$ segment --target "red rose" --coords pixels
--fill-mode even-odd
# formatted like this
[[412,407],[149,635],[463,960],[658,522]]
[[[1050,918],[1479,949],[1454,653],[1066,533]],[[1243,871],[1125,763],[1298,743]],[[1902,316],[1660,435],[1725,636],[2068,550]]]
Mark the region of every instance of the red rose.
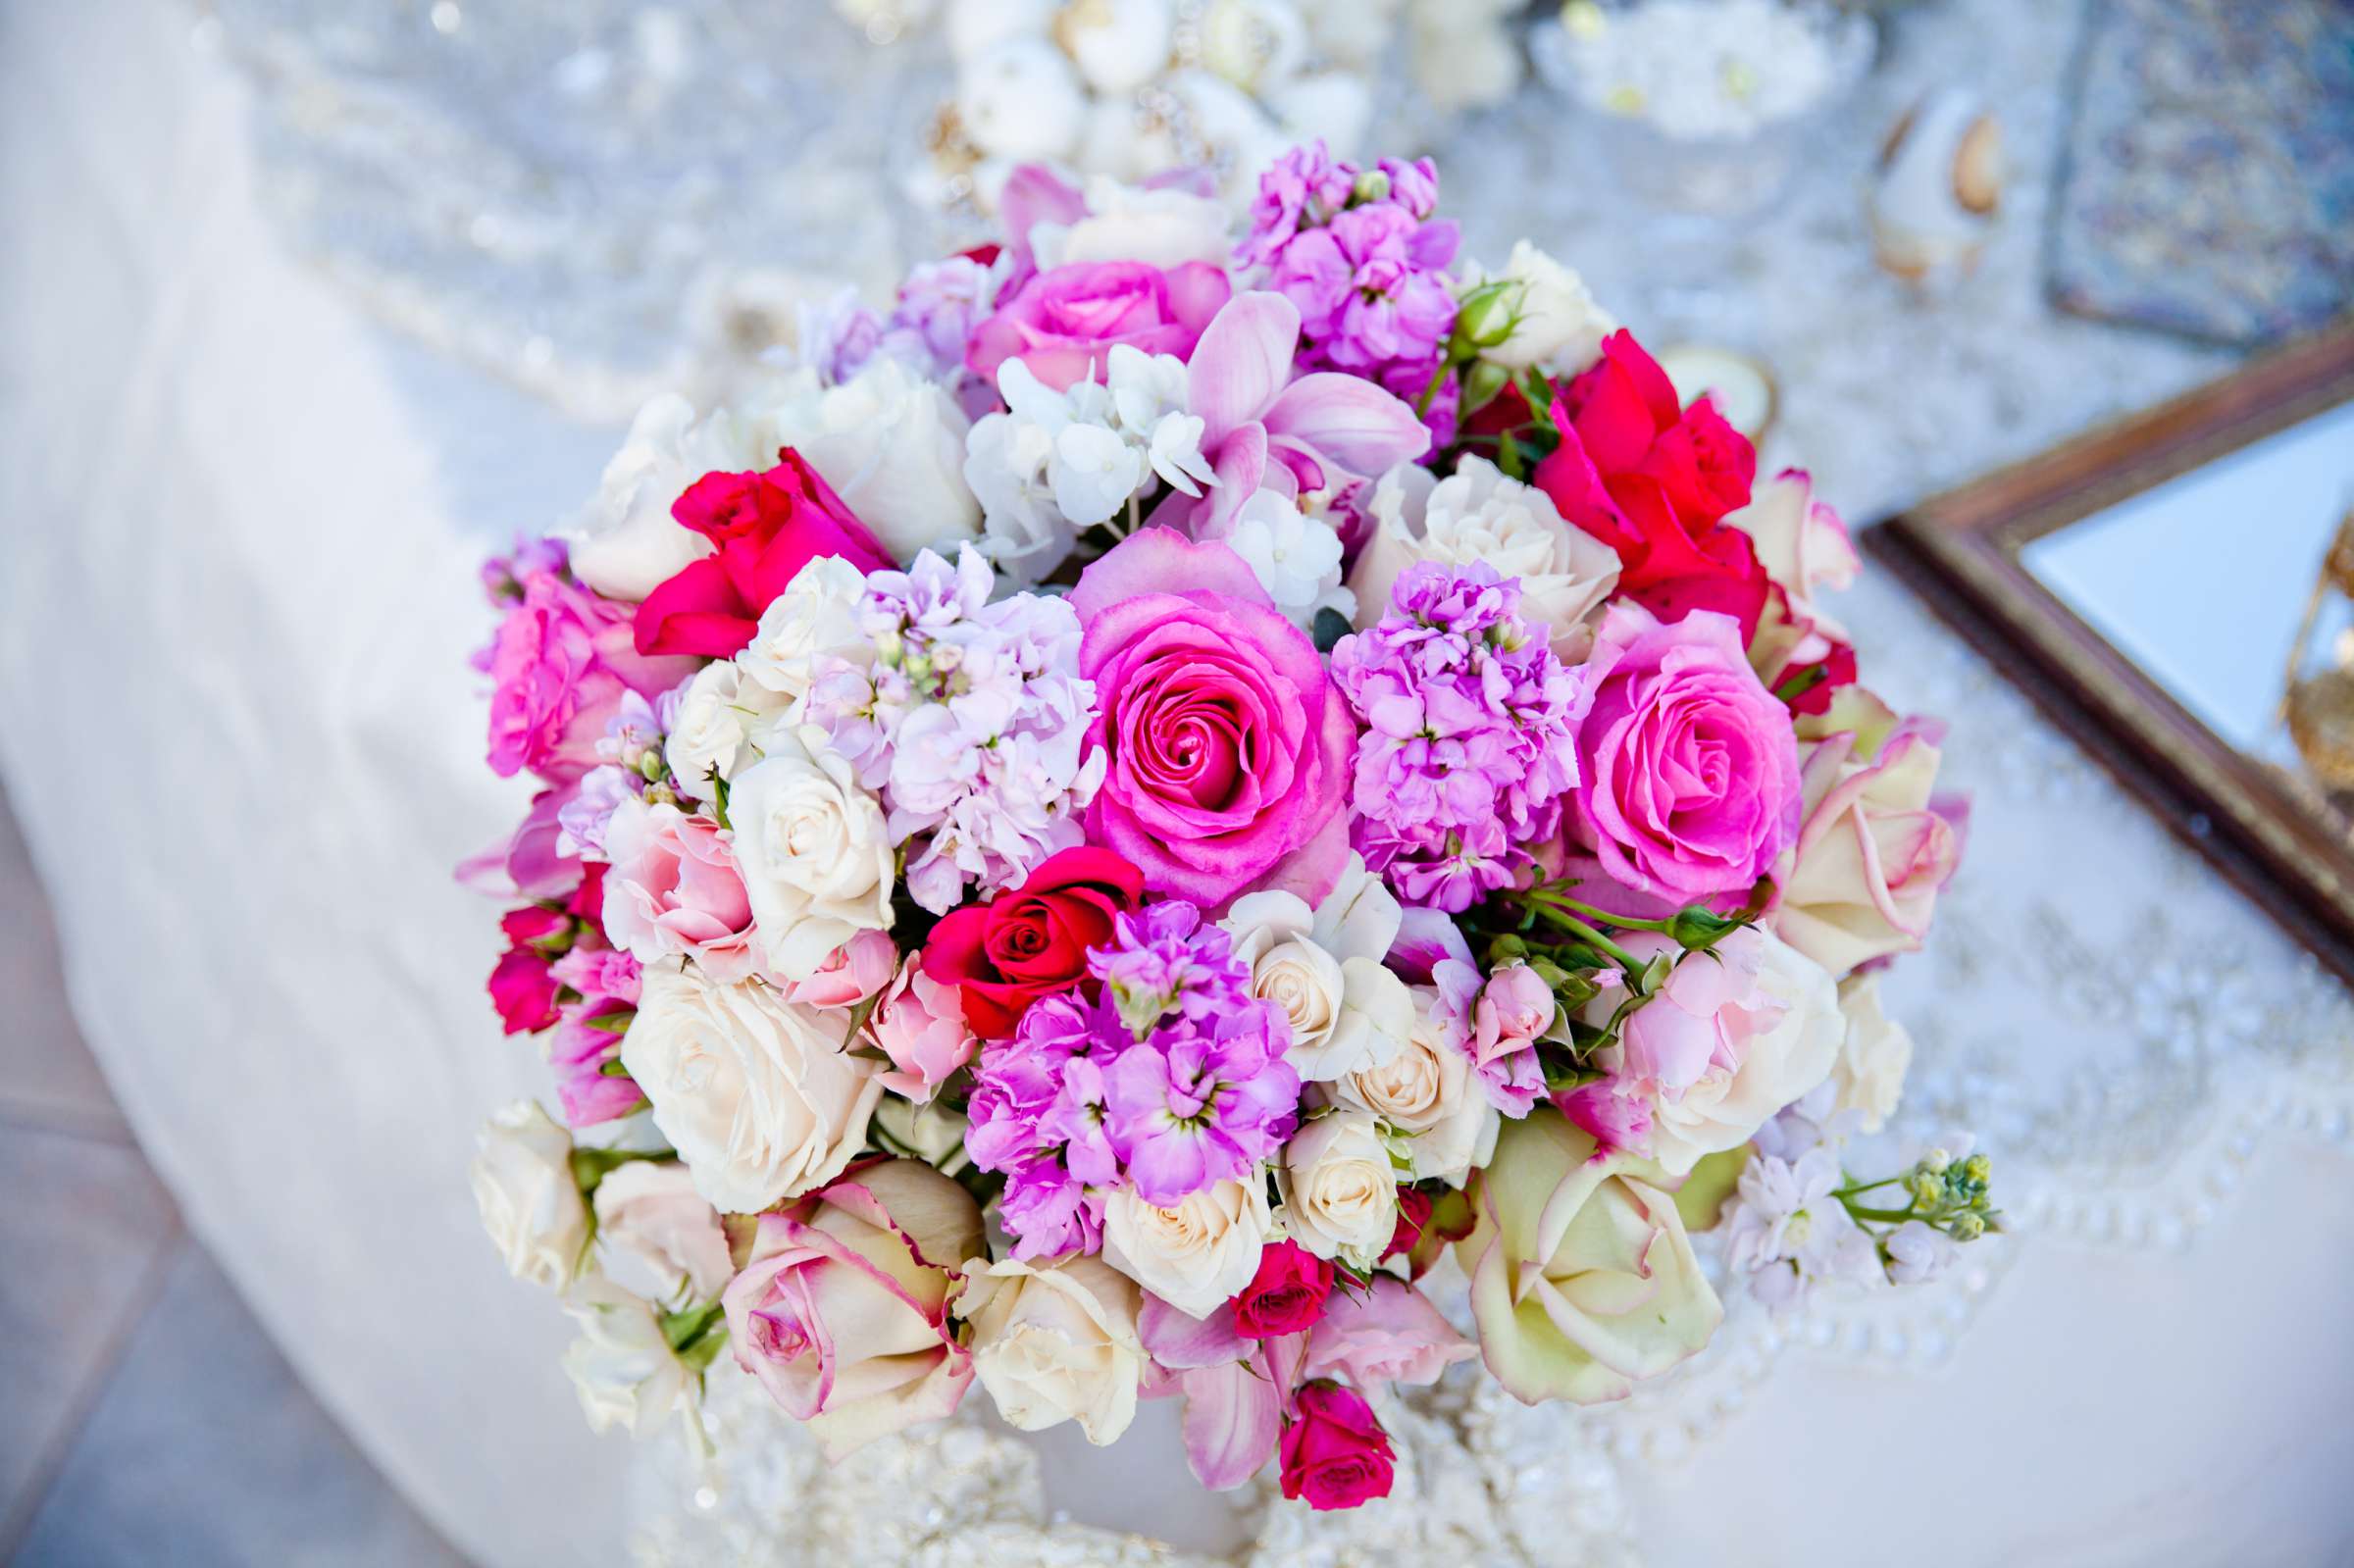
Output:
[[1433,1202],[1432,1195],[1408,1185],[1398,1189],[1399,1213],[1392,1238],[1381,1255],[1383,1262],[1393,1256],[1412,1253],[1432,1216]]
[[1297,1416],[1281,1436],[1281,1492],[1288,1500],[1305,1496],[1311,1507],[1321,1510],[1352,1508],[1369,1499],[1388,1495],[1393,1482],[1394,1454],[1389,1439],[1361,1395],[1344,1386],[1321,1380],[1299,1391]]
[[1321,1320],[1334,1283],[1334,1267],[1288,1239],[1263,1247],[1254,1278],[1232,1298],[1237,1333],[1248,1339],[1264,1339],[1308,1330]]
[[1621,591],[1669,622],[1699,608],[1729,613],[1741,621],[1745,636],[1755,631],[1770,583],[1745,531],[1720,526],[1725,515],[1749,503],[1757,464],[1753,445],[1725,422],[1706,396],[1685,410],[1664,373],[1627,332],[1620,330],[1605,339],[1603,361],[1574,379],[1551,410],[1562,443],[1538,465],[1531,479],[1569,523],[1612,545],[1622,559]]
[[693,562],[657,586],[637,609],[634,632],[638,652],[730,658],[751,640],[760,615],[812,558],[840,555],[863,572],[892,567],[889,555],[824,481],[795,451],[785,449],[777,467],[762,473],[711,473],[694,482],[672,507],[674,520],[712,540],[715,553]]
[[1037,866],[1019,887],[1002,891],[986,903],[953,910],[936,925],[924,947],[924,971],[934,982],[961,988],[965,1021],[983,1038],[1007,1038],[1032,1000],[1069,988],[1087,975],[1087,948],[1108,943],[1116,915],[1136,910],[1144,895],[1143,873],[1111,850],[1083,846],[1059,851]]

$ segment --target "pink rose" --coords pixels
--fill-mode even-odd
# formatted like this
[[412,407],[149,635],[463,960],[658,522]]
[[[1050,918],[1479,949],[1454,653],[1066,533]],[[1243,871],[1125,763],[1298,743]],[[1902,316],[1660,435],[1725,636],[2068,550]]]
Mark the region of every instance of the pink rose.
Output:
[[787,1001],[817,1009],[843,1009],[856,1006],[891,984],[898,959],[897,946],[885,932],[869,930],[860,932],[827,957],[814,975],[805,980],[787,983],[780,987]]
[[1592,1137],[1597,1146],[1588,1163],[1601,1164],[1623,1152],[1647,1158],[1651,1141],[1651,1101],[1639,1092],[1623,1089],[1615,1080],[1591,1082],[1553,1096],[1553,1103],[1570,1123]]
[[1737,624],[1728,617],[1699,610],[1668,626],[1639,606],[1620,602],[1606,612],[1590,661],[1577,672],[1594,695],[1577,736],[1579,823],[1606,876],[1629,888],[1678,903],[1750,887],[1797,836],[1803,797],[1790,712],[1765,688],[1749,666]]
[[555,783],[573,781],[600,760],[594,747],[627,690],[651,700],[693,673],[691,662],[639,655],[631,629],[634,607],[602,598],[554,571],[535,569],[519,579],[520,601],[508,610],[491,642],[475,660],[495,683],[489,707],[489,765],[504,778],[526,769]]
[[1295,1240],[1286,1239],[1263,1247],[1254,1277],[1232,1300],[1236,1331],[1244,1339],[1259,1340],[1305,1331],[1316,1324],[1323,1315],[1334,1285],[1333,1264],[1306,1251]]
[[748,896],[734,858],[732,835],[705,817],[688,815],[667,801],[650,805],[633,795],[624,797],[607,826],[604,846],[611,863],[604,878],[603,923],[609,939],[647,965],[678,954],[692,957],[717,983],[734,983],[752,975],[757,963]]
[[1094,682],[1100,705],[1088,740],[1107,753],[1108,771],[1086,816],[1087,836],[1141,867],[1149,889],[1214,907],[1253,887],[1280,887],[1318,904],[1336,884],[1349,852],[1343,812],[1355,727],[1311,641],[1274,608],[1248,565],[1223,543],[1194,543],[1172,531],[1151,527],[1132,535],[1087,569],[1069,598],[1084,627],[1079,672]]
[[[1736,1070],[1746,1058],[1750,1040],[1779,1020],[1783,1007],[1760,988],[1763,941],[1756,931],[1744,928],[1716,942],[1711,959],[1676,962],[1661,991],[1626,1015],[1620,1030],[1619,1076],[1634,1083],[1673,1090],[1694,1085],[1713,1067]],[[1679,953],[1678,945],[1667,936],[1653,933],[1624,933],[1616,939],[1639,960]],[[1599,1012],[1615,1009],[1617,998],[1607,993],[1589,1005]]]
[[876,1004],[865,1025],[866,1038],[890,1058],[893,1070],[880,1075],[884,1087],[919,1104],[930,1101],[944,1082],[972,1059],[980,1043],[965,1021],[959,987],[936,981],[923,972],[920,954],[909,958]]
[[827,1187],[759,1217],[750,1259],[722,1295],[730,1340],[738,1362],[837,1459],[866,1442],[952,1412],[973,1377],[972,1357],[948,1321],[947,1304],[964,1260],[985,1255],[983,1225],[974,1199],[952,1181],[917,1161],[889,1158],[853,1167]]
[[639,1086],[626,1073],[608,1072],[605,1068],[617,1059],[627,1024],[640,997],[641,966],[631,954],[602,947],[576,946],[552,965],[553,977],[580,996],[561,1008],[561,1020],[548,1044],[548,1059],[558,1075],[557,1091],[566,1122],[577,1129],[616,1119],[635,1111],[644,1100]]
[[1393,1383],[1420,1386],[1435,1382],[1448,1366],[1476,1355],[1476,1347],[1456,1331],[1417,1289],[1391,1274],[1374,1274],[1365,1292],[1340,1291],[1309,1337],[1304,1371],[1308,1378],[1341,1378],[1366,1390]]
[[1280,1445],[1282,1494],[1288,1499],[1305,1498],[1317,1510],[1353,1508],[1367,1500],[1388,1495],[1393,1482],[1394,1452],[1389,1439],[1360,1393],[1337,1384],[1318,1381],[1298,1391],[1296,1417],[1284,1431]]
[[1962,846],[1961,804],[1932,795],[1941,757],[1933,733],[1912,722],[1893,732],[1869,757],[1861,756],[1856,733],[1838,733],[1809,748],[1803,773],[1807,812],[1792,854],[1778,871],[1779,902],[1769,921],[1776,934],[1837,978],[1871,960],[1921,946],[1938,894],[1958,866]]
[[1167,270],[1136,262],[1093,262],[1057,267],[1030,278],[978,328],[966,352],[969,369],[994,380],[1000,364],[1019,357],[1040,381],[1059,391],[1082,379],[1103,378],[1112,345],[1126,343],[1146,353],[1190,356],[1204,328],[1231,296],[1231,283],[1221,269],[1196,260]]
[[1540,974],[1524,963],[1516,962],[1501,967],[1489,976],[1469,1013],[1466,1046],[1489,1098],[1506,1116],[1523,1116],[1544,1092],[1543,1071],[1536,1053],[1536,1042],[1554,1024],[1556,1009],[1555,993]]

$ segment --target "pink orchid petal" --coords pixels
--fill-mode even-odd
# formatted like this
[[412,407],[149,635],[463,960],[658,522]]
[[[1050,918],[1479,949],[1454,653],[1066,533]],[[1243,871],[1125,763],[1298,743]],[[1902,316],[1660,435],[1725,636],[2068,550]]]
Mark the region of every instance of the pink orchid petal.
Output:
[[1239,428],[1257,419],[1286,387],[1301,325],[1298,309],[1281,295],[1254,290],[1236,296],[1221,309],[1203,331],[1190,363],[1190,411],[1204,421],[1202,442],[1205,449],[1216,447]]
[[1273,1454],[1280,1435],[1282,1394],[1275,1383],[1249,1366],[1236,1365],[1188,1371],[1182,1378],[1187,1399],[1182,1426],[1190,1467],[1203,1485],[1213,1491],[1232,1490],[1250,1481]]
[[1161,1366],[1178,1372],[1217,1367],[1248,1361],[1257,1349],[1256,1342],[1238,1334],[1232,1303],[1222,1303],[1207,1319],[1194,1317],[1149,1291],[1144,1293],[1138,1320],[1139,1337],[1149,1354]]
[[1355,377],[1329,372],[1306,375],[1280,391],[1262,417],[1270,435],[1289,437],[1360,476],[1377,476],[1396,464],[1419,457],[1429,448],[1430,432],[1407,403],[1375,384]]

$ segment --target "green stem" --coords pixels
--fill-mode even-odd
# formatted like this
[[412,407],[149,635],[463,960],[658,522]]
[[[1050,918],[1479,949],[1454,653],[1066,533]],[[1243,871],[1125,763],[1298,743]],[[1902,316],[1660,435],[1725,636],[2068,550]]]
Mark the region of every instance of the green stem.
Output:
[[1630,987],[1636,984],[1644,968],[1644,962],[1583,920],[1547,902],[1537,901],[1529,905],[1541,918],[1548,919],[1567,930],[1615,961],[1625,970]]
[[1442,357],[1432,377],[1418,397],[1415,406],[1415,413],[1418,419],[1425,417],[1447,376],[1453,368],[1453,361]]
[[1892,1210],[1868,1207],[1847,1202],[1843,1197],[1842,1202],[1852,1217],[1860,1221],[1869,1220],[1890,1223],[1902,1223],[1916,1217],[1910,1208],[1902,1210]]
[[1558,892],[1537,887],[1522,896],[1582,916],[1591,921],[1603,921],[1622,930],[1635,930],[1666,935],[1670,933],[1671,921],[1664,919],[1645,919],[1614,914],[1584,903]]

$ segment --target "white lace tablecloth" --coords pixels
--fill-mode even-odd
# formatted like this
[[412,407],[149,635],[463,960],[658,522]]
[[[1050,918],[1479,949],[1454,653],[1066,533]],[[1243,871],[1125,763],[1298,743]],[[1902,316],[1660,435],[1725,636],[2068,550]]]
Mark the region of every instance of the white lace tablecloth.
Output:
[[[547,523],[588,486],[613,436],[374,327],[354,298],[294,260],[255,156],[250,89],[173,0],[0,5],[0,769],[58,910],[78,1015],[156,1165],[301,1372],[398,1485],[483,1563],[1021,1563],[1251,1559],[1257,1496],[1206,1506],[1183,1475],[1166,1405],[1115,1450],[1012,1439],[973,1418],[822,1471],[741,1384],[714,1380],[719,1423],[746,1435],[706,1497],[671,1452],[587,1437],[554,1362],[565,1330],[550,1301],[505,1279],[477,1231],[462,1177],[472,1126],[498,1099],[538,1086],[530,1052],[499,1038],[479,993],[492,919],[447,879],[516,804],[479,765],[474,561],[497,537]],[[1890,998],[1922,1041],[1898,1138],[1976,1126],[2017,1227],[1941,1287],[1817,1305],[1780,1323],[1740,1305],[1710,1353],[1623,1409],[1524,1411],[1471,1377],[1391,1416],[1407,1451],[1398,1497],[1354,1516],[1267,1515],[1258,1563],[2261,1563],[2328,1560],[2354,1541],[2341,1449],[2354,1351],[2341,1305],[2354,1290],[2354,1013],[2345,996],[1891,583],[1871,580],[1842,607],[1888,697],[1950,718],[1952,781],[1976,792],[1970,853],[1928,953],[1896,969]],[[1786,393],[1774,457],[1802,457],[1857,519],[2193,382],[2225,365],[2212,351],[2051,316],[2039,300],[2036,236],[2074,7],[1957,1],[1910,16],[1844,142],[1787,207],[1725,241],[1717,331],[1771,360]],[[2009,219],[1977,278],[1940,307],[1915,305],[1866,263],[1855,182],[1882,118],[1940,74],[1974,79],[1993,96],[2018,159]],[[1535,99],[1468,127],[1446,171],[1476,253],[1523,229],[1578,264],[1641,325],[1652,233],[1605,207],[1567,113]],[[1151,1530],[1189,1557],[1089,1525]]]

